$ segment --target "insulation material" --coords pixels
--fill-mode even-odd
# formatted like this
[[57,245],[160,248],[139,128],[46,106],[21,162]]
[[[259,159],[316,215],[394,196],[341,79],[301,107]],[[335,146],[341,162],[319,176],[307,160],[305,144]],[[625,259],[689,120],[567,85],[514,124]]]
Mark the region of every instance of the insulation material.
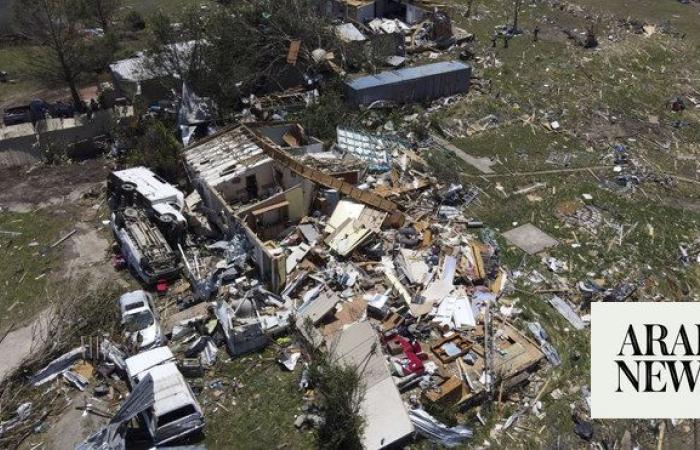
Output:
[[424,284],[428,277],[430,269],[423,256],[421,253],[408,249],[403,248],[399,250],[400,256],[399,263],[403,272],[406,276],[411,284]]
[[422,409],[416,408],[408,411],[409,416],[417,432],[431,441],[446,447],[451,448],[458,446],[464,441],[472,437],[474,432],[471,429],[464,426],[460,426],[448,427],[439,421]]

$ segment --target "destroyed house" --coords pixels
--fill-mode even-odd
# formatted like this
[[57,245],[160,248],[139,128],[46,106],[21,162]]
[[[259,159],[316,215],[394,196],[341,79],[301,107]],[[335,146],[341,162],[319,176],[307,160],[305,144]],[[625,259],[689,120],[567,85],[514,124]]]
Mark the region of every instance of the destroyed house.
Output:
[[318,142],[312,138],[307,138],[295,127],[297,135],[280,129],[242,125],[226,129],[186,149],[184,153],[185,163],[190,179],[200,194],[206,215],[221,231],[230,236],[243,232],[252,246],[251,255],[259,270],[261,279],[273,292],[279,292],[285,285],[287,269],[286,256],[282,248],[273,241],[285,230],[310,214],[312,205],[317,199],[320,187],[326,188],[317,206],[328,213],[332,212],[342,193],[370,207],[353,210],[358,215],[346,218],[346,223],[339,223],[330,237],[332,244],[341,254],[348,252],[367,237],[367,231],[356,227],[379,228],[388,212],[391,222],[400,223],[403,216],[394,203],[368,190],[358,189],[351,180],[357,180],[357,174],[346,172],[337,174],[314,167],[328,165],[321,154],[337,161],[340,156],[318,153]]
[[383,59],[400,56],[399,60],[402,61],[406,51],[404,33],[411,29],[401,22],[384,19],[374,19],[365,26],[351,22],[342,23],[334,27],[336,35],[341,42],[344,56],[351,67],[360,67],[367,56]]
[[413,24],[421,21],[424,17],[433,7],[437,6],[426,0],[324,0],[322,3],[322,10],[324,14],[333,17],[341,17],[364,23],[376,18],[388,17],[397,18],[409,24]]
[[97,155],[103,151],[102,146],[98,142],[110,133],[115,122],[131,118],[135,114],[132,106],[95,111],[90,116],[80,115],[73,117],[53,117],[43,118],[33,123],[23,123],[7,126],[0,126],[0,167],[12,167],[40,162],[45,151],[51,148],[64,148],[69,159],[76,160],[83,159]]
[[[185,154],[186,165],[190,178],[201,196],[209,219],[227,234],[243,231],[253,248],[253,259],[259,268],[261,279],[269,284],[276,292],[284,285],[285,277],[284,255],[269,239],[275,236],[292,222],[297,222],[309,212],[314,187],[313,183],[297,175],[268,156],[259,144],[260,139],[249,127],[239,126],[224,130],[186,149]],[[309,149],[299,144],[299,140],[287,138],[294,146],[287,146],[291,152],[303,153]],[[277,129],[272,135],[284,142],[286,134]],[[312,144],[311,151],[319,149]]]
[[405,103],[427,101],[468,91],[471,74],[471,66],[460,61],[446,61],[437,63],[391,71],[387,71],[374,75],[368,75],[346,81],[344,90],[346,102],[355,105],[369,104],[378,101],[388,101],[398,103]]
[[[146,53],[140,51],[135,57],[116,61],[108,66],[116,89],[119,94],[132,100],[137,96],[142,96],[152,101],[170,97],[170,92],[163,81],[174,81],[179,68],[175,67],[156,71],[151,66],[151,61]],[[169,46],[168,51],[178,55],[177,61],[187,61],[198,41],[188,41],[173,44]]]

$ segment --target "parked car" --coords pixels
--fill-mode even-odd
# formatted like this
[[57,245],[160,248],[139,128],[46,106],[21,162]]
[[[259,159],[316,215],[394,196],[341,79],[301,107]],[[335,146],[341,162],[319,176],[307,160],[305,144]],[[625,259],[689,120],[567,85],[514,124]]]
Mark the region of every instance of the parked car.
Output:
[[146,429],[152,438],[156,447],[199,432],[204,428],[204,416],[202,410],[188,384],[176,366],[174,356],[168,347],[157,347],[129,358],[125,361],[127,373],[132,390],[144,377],[150,374],[154,383],[154,393],[155,401],[152,407],[139,415]]
[[3,122],[5,126],[9,126],[16,125],[29,122],[31,121],[30,110],[29,104],[24,106],[21,106],[6,108],[3,115]]
[[35,123],[48,117],[57,118],[69,118],[73,117],[75,113],[75,109],[71,104],[67,104],[60,101],[56,103],[50,104],[40,99],[36,99],[31,101],[28,105],[17,106],[6,109],[3,115],[3,121],[6,126],[10,126],[30,122]]
[[30,110],[30,118],[33,123],[44,120],[51,117],[51,105],[44,101],[39,99],[35,99],[30,102],[29,106]]
[[75,109],[73,105],[65,103],[59,101],[51,105],[51,116],[55,118],[70,118],[74,117],[75,113]]
[[152,295],[142,290],[138,290],[121,295],[119,302],[122,320],[121,322],[128,339],[140,349],[148,349],[153,347],[160,346],[163,342],[163,336],[158,319],[155,313],[155,308]]

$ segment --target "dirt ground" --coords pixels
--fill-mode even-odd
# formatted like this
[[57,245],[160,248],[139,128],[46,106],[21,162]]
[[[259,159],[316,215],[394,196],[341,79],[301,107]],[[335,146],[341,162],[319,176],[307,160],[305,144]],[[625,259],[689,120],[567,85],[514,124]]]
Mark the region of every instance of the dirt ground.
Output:
[[[123,282],[114,270],[104,270],[109,264],[111,240],[108,228],[103,222],[107,217],[102,199],[102,188],[108,168],[103,160],[92,160],[84,163],[61,166],[37,166],[30,169],[16,169],[0,171],[0,214],[4,211],[32,214],[38,210],[49,211],[53,217],[58,217],[65,235],[75,228],[75,233],[61,245],[56,264],[48,275],[47,290],[59,283],[86,279],[96,284],[100,282]],[[13,328],[4,338],[0,335],[0,379],[19,366],[22,360],[30,354],[33,342],[42,336],[41,322],[49,312],[40,305],[36,308],[40,313],[33,318],[13,324]],[[38,299],[27,299],[27,303]]]
[[35,446],[39,448],[66,449],[66,450],[73,449],[92,433],[108,423],[108,419],[89,413],[85,413],[81,410],[77,408],[94,401],[91,394],[86,391],[77,394],[70,399],[65,411],[57,420],[46,433],[29,439],[26,444],[28,448]]
[[98,159],[61,166],[33,166],[29,168],[13,168],[0,170],[0,210],[5,209],[18,212],[27,212],[37,208],[75,203],[87,189],[95,187],[104,181],[109,170],[104,160]]
[[[61,166],[36,166],[31,168],[0,170],[0,213],[29,215],[37,220],[44,220],[48,215],[59,222],[60,237],[75,229],[76,233],[57,247],[56,262],[46,278],[46,289],[75,280],[88,280],[88,284],[118,283],[128,290],[129,286],[110,265],[110,250],[112,242],[108,227],[102,222],[108,218],[103,197],[104,182],[109,169],[104,160],[92,160],[81,163]],[[65,397],[66,405],[64,412],[50,428],[48,432],[36,435],[26,440],[24,448],[72,449],[106,420],[91,414],[86,415],[76,408],[86,402],[89,397],[87,393],[72,391]],[[0,381],[19,366],[23,360],[31,354],[35,346],[46,334],[45,325],[51,312],[39,299],[22,299],[28,303],[38,302],[36,315],[13,325],[13,329],[3,337],[4,332],[0,329]]]

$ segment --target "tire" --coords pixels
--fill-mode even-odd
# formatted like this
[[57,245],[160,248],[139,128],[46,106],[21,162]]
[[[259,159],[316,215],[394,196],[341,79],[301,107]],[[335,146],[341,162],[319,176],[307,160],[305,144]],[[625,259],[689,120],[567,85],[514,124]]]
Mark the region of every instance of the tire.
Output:
[[132,193],[130,192],[134,192],[136,189],[136,184],[129,182],[123,182],[121,186],[122,191]]
[[124,217],[132,219],[136,219],[138,215],[138,211],[134,208],[128,207],[124,209],[123,213]]
[[170,224],[174,222],[175,221],[175,217],[173,215],[169,214],[164,214],[159,216],[158,215],[158,219],[161,223],[166,224]]

